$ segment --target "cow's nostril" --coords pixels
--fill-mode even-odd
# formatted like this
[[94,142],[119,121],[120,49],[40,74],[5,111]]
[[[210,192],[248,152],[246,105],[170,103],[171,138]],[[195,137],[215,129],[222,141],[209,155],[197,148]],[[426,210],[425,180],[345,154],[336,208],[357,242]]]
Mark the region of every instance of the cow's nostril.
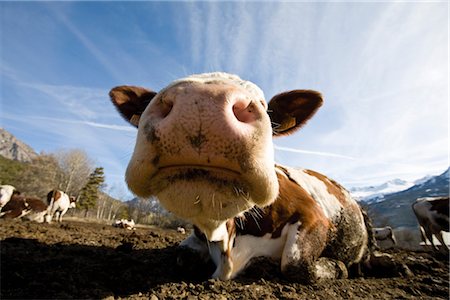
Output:
[[248,103],[244,102],[238,102],[233,105],[233,112],[238,121],[245,123],[248,123],[254,120],[254,106],[252,102]]
[[159,111],[160,113],[160,117],[163,118],[167,117],[171,111],[173,107],[173,103],[168,101],[161,101],[160,103],[160,107]]

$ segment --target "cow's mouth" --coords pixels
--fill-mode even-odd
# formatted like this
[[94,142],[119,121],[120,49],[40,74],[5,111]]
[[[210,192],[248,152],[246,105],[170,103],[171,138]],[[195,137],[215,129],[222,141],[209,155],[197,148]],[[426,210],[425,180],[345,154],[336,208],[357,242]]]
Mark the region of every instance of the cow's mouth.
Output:
[[169,181],[174,180],[186,180],[186,181],[202,179],[214,179],[231,180],[235,180],[241,176],[241,173],[238,171],[230,168],[213,166],[193,165],[168,165],[159,168],[155,176],[161,176],[167,178]]

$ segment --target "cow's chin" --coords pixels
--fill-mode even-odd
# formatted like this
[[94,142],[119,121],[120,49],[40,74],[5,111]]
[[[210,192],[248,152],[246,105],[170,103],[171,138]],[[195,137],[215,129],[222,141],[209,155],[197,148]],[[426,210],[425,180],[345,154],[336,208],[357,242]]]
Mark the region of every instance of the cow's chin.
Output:
[[194,223],[210,220],[216,222],[224,221],[234,217],[238,214],[251,208],[254,204],[249,198],[249,192],[242,186],[236,185],[232,182],[227,183],[221,179],[214,180],[188,179],[178,179],[171,181],[160,191],[156,195],[159,200],[164,207],[179,217],[193,222]]
[[168,168],[160,171],[151,181],[152,188],[155,194],[165,208],[179,217],[190,221],[195,224],[209,221],[217,223],[232,218],[241,213],[246,211],[255,205],[262,206],[269,204],[273,201],[277,193],[272,192],[278,190],[277,180],[271,180],[270,176],[258,176],[246,174],[245,176],[234,171],[215,168],[197,168]]

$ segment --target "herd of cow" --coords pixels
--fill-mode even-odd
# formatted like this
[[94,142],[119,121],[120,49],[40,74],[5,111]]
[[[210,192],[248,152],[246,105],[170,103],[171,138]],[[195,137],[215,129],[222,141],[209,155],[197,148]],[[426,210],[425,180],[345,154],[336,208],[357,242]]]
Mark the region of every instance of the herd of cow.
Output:
[[[430,197],[418,198],[412,205],[412,209],[417,219],[419,226],[423,244],[426,245],[428,240],[431,244],[433,250],[443,252],[447,254],[449,253],[449,248],[443,237],[442,232],[450,232],[449,217],[449,196],[445,197]],[[397,244],[393,229],[389,226],[381,228],[373,228],[373,234],[377,241],[390,241],[393,246]],[[441,248],[439,249],[435,244],[433,236],[439,241]]]
[[24,196],[11,185],[0,185],[0,218],[24,218],[41,223],[44,222],[50,223],[55,216],[56,222],[62,222],[62,218],[69,208],[75,208],[76,199],[59,190],[52,190],[47,194],[46,203],[40,199],[35,197]]
[[[62,222],[62,218],[70,208],[76,208],[76,198],[72,196],[68,196],[65,192],[58,190],[53,190],[48,193],[45,202],[36,197],[24,196],[11,185],[0,185],[0,218],[23,218],[40,223],[51,223],[54,218],[58,222]],[[115,221],[112,226],[132,230],[135,226],[134,220],[119,219]]]

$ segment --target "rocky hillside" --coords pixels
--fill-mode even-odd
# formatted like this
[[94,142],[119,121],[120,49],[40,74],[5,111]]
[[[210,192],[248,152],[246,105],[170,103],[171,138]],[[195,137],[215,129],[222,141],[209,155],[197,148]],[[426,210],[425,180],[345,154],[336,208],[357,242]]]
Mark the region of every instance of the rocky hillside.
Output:
[[29,146],[24,143],[20,141],[7,131],[0,127],[0,155],[6,158],[13,160],[24,162],[29,162],[37,156],[36,152]]
[[370,200],[366,205],[375,225],[378,226],[390,225],[392,227],[417,227],[417,221],[411,207],[412,203],[418,198],[422,197],[449,196],[449,168],[445,172],[438,176],[434,176],[423,182],[418,183],[406,190],[381,196]]

